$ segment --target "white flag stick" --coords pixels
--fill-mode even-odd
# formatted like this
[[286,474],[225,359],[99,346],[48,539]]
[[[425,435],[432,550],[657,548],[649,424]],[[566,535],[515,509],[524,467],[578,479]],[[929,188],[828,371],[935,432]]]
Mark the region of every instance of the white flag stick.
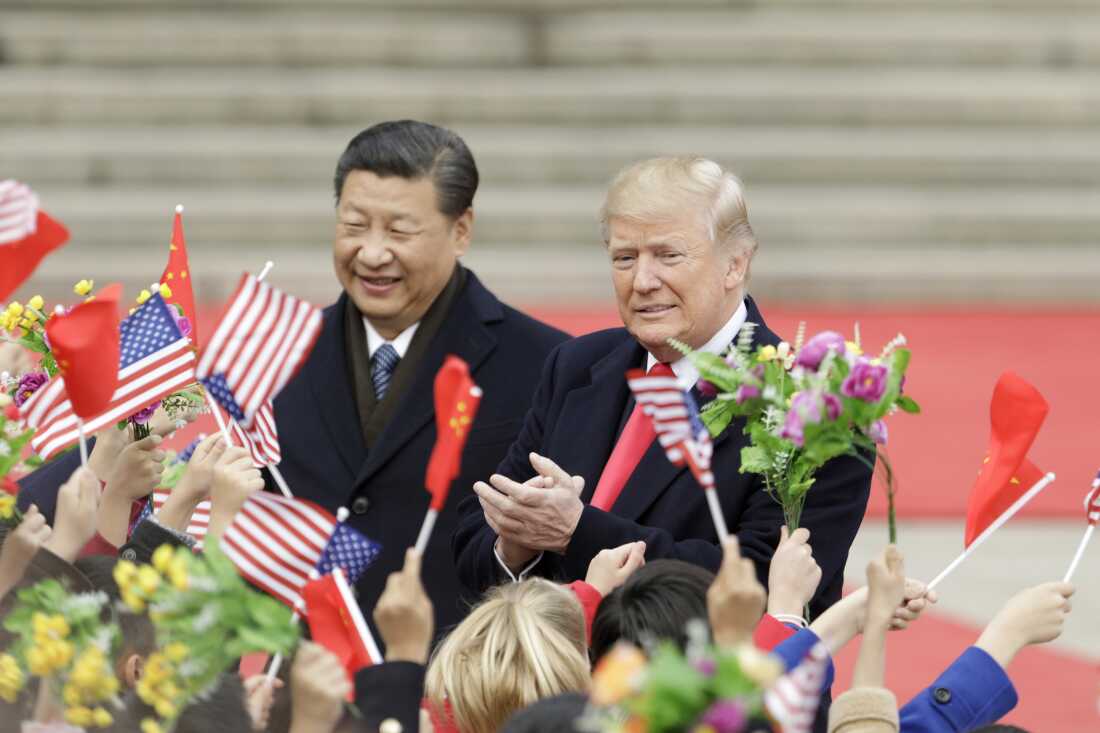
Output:
[[357,600],[353,595],[342,568],[337,567],[333,570],[332,575],[353,623],[365,646],[373,664],[377,665],[383,663],[383,658],[377,645],[366,623]]
[[78,431],[81,462],[82,467],[86,467],[88,462],[88,451],[83,419],[78,416],[76,419]]
[[729,538],[729,533],[715,489],[706,489],[704,492],[707,502],[720,542],[724,542]]
[[265,263],[260,273],[257,277],[257,281],[263,281],[270,271],[274,266],[273,261],[269,260],[265,262]]
[[1074,556],[1063,580],[1064,583],[1069,583],[1079,564],[1083,556],[1085,550],[1090,541],[1096,527],[1091,523],[1086,530],[1078,546]]
[[932,590],[944,580],[996,531],[1002,526],[1044,489],[1055,480],[1056,476],[1052,473],[1047,473],[993,522],[957,557],[934,579],[927,585],[927,590]]
[[415,549],[417,553],[423,556],[438,516],[438,511],[429,507],[415,543]]

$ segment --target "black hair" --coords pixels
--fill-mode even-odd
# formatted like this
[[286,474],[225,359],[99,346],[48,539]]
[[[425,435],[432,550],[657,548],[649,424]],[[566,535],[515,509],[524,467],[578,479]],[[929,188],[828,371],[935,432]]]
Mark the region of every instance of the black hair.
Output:
[[[123,642],[122,654],[136,654],[147,658],[156,648],[155,630],[147,615],[127,612],[119,612],[117,618]],[[96,590],[106,593],[113,605],[117,605],[121,598],[121,593],[113,576],[114,568],[117,562],[116,558],[99,555],[92,555],[77,558],[73,564],[87,579]]]
[[590,649],[593,660],[599,660],[619,639],[640,646],[654,641],[669,640],[684,648],[687,642],[686,625],[693,619],[707,620],[706,594],[715,577],[713,573],[701,567],[677,560],[656,560],[646,564],[631,575],[624,584],[605,596],[599,606],[592,624]]
[[340,200],[345,181],[349,173],[356,170],[368,171],[380,177],[398,177],[412,180],[431,177],[435,188],[438,210],[453,220],[470,208],[479,183],[477,166],[468,147],[459,135],[442,127],[414,120],[399,120],[380,123],[364,130],[351,139],[337,164],[334,180],[336,202]]
[[582,716],[587,704],[587,697],[581,693],[572,692],[540,700],[513,715],[501,729],[501,733],[563,733],[576,730],[575,722]]

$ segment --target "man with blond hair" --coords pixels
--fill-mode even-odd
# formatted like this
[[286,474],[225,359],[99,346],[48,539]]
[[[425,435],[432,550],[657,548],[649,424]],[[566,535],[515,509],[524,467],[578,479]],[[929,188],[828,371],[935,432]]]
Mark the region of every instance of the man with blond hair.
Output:
[[[717,571],[722,555],[703,493],[688,470],[671,465],[632,398],[623,374],[631,368],[644,368],[653,374],[675,374],[682,383],[695,384],[700,373],[668,343],[673,338],[704,352],[722,353],[734,342],[745,323],[754,323],[753,346],[779,343],[746,290],[750,265],[757,248],[740,180],[713,161],[701,158],[654,158],[627,167],[613,180],[600,216],[618,310],[625,327],[593,333],[561,344],[549,357],[523,429],[495,475],[475,485],[475,494],[460,505],[460,525],[453,542],[460,579],[477,589],[530,574],[570,581],[583,578],[590,560],[603,549],[644,541],[647,559],[675,558]],[[865,512],[872,472],[855,458],[843,457],[823,467],[805,506],[801,522],[813,537],[813,553],[823,572],[811,605],[814,616],[840,597],[847,554]],[[779,504],[767,494],[758,475],[739,473],[741,449],[749,442],[737,420],[714,440],[713,468],[725,521],[764,582],[784,522]]]

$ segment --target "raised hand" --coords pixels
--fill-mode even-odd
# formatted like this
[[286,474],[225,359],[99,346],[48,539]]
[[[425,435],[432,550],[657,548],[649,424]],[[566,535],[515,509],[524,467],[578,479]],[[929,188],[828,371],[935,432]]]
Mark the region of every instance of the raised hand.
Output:
[[166,454],[158,447],[164,439],[156,435],[152,435],[123,447],[109,472],[99,509],[98,520],[98,533],[117,548],[125,542],[132,503],[151,493],[158,484],[163,473],[163,461]]
[[251,494],[264,489],[264,481],[260,470],[255,467],[247,450],[236,446],[230,446],[225,448],[213,471],[213,478],[211,486],[211,512],[208,535],[218,538]]
[[100,483],[90,468],[81,467],[76,469],[67,482],[58,490],[54,529],[44,547],[71,564],[78,557],[80,552],[95,535],[98,519],[97,515],[100,499]]
[[270,720],[270,713],[274,702],[275,690],[284,687],[284,681],[276,677],[268,680],[267,675],[262,673],[250,676],[243,681],[245,696],[246,707],[252,722],[252,730],[260,733],[267,730]]
[[736,646],[751,639],[752,632],[764,612],[767,593],[756,577],[755,566],[751,560],[741,557],[737,537],[731,536],[723,545],[723,560],[716,577],[707,593],[707,607],[713,638],[716,644],[729,647]]
[[383,593],[376,604],[373,616],[386,648],[386,661],[409,661],[426,665],[434,629],[434,610],[420,579],[421,557],[415,550],[410,548],[406,552],[404,568],[389,576]]
[[801,616],[821,581],[822,571],[815,560],[809,543],[810,533],[807,528],[798,528],[791,534],[785,525],[780,530],[780,541],[770,563],[768,589],[767,612],[772,615],[792,615]]
[[346,670],[332,653],[317,644],[303,641],[299,647],[290,671],[291,711],[292,716],[290,733],[331,733],[339,722],[343,713],[343,703],[352,689]]
[[217,433],[202,440],[195,449],[182,476],[157,514],[157,519],[162,525],[181,532],[185,531],[197,506],[210,492],[213,484],[215,469],[225,451],[226,444],[221,434]]
[[9,532],[0,551],[0,599],[20,582],[35,553],[44,545],[51,535],[51,530],[44,517],[35,506],[31,505],[18,526]]
[[640,541],[625,544],[615,548],[602,550],[590,561],[585,581],[599,591],[602,596],[606,596],[625,582],[630,575],[645,564],[645,542]]
[[888,545],[880,557],[873,560],[867,566],[867,575],[869,592],[866,619],[864,626],[865,631],[873,626],[880,626],[884,629],[891,625],[896,610],[900,607],[905,596],[905,587],[904,562],[900,552],[894,545]]
[[1046,643],[1055,639],[1061,635],[1066,618],[1072,609],[1071,597],[1076,589],[1071,583],[1050,582],[1021,591],[1006,603],[984,630],[976,645],[986,651],[1003,667],[1007,667],[1017,653],[1028,645]]

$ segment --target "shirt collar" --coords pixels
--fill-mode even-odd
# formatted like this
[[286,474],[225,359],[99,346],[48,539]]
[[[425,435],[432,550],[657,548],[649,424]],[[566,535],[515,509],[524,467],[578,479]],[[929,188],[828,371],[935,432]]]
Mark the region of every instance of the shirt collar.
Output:
[[401,359],[406,354],[420,322],[415,323],[407,328],[391,341],[388,341],[378,333],[366,317],[362,318],[365,329],[368,349],[368,358],[372,358],[378,349],[387,343],[391,344]]
[[[740,329],[747,319],[747,308],[743,298],[740,304],[733,315],[717,333],[697,351],[715,354],[721,354],[732,344]],[[687,357],[682,357],[670,365],[679,382],[687,389],[693,387],[700,378],[700,373]],[[647,353],[646,366],[647,371],[657,363],[657,359],[652,355]]]

